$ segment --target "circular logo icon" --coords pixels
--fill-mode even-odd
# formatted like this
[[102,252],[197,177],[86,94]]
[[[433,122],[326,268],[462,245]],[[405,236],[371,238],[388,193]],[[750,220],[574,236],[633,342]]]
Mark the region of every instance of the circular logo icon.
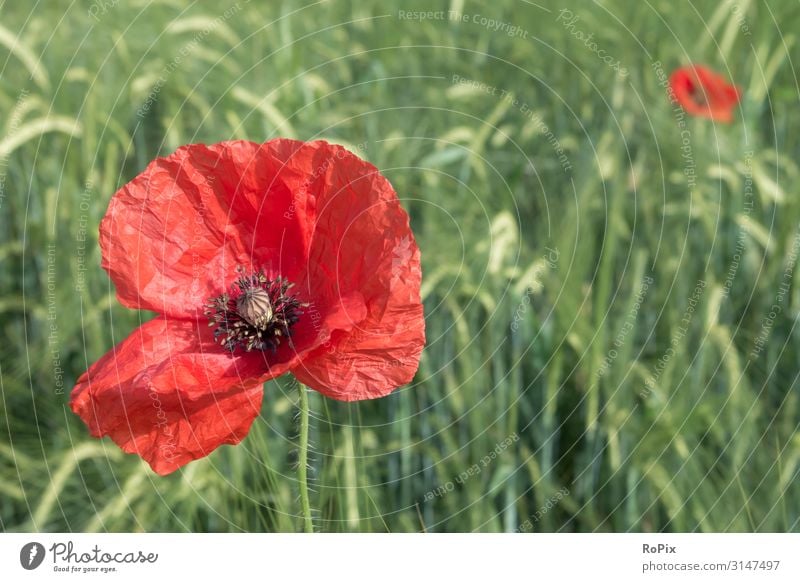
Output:
[[20,552],[20,562],[23,568],[27,570],[32,570],[41,565],[45,557],[45,549],[43,545],[37,542],[30,542],[23,546]]

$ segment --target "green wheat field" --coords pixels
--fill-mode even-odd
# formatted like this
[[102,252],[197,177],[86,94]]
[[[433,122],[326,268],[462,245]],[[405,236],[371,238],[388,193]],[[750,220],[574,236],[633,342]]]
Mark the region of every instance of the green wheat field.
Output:
[[[523,0],[406,2],[108,1],[5,2],[0,2],[0,505],[1,531],[298,531],[302,528],[297,485],[297,394],[290,376],[266,384],[263,409],[247,438],[163,478],[107,440],[95,440],[68,407],[69,392],[83,370],[153,314],[128,310],[116,303],[113,285],[101,267],[97,228],[113,193],[153,160],[185,143],[282,137],[339,142],[373,163],[390,179],[409,214],[422,254],[427,343],[415,381],[384,399],[346,404],[311,393],[311,500],[316,531],[401,532],[731,532],[800,531],[800,286],[796,280],[800,247],[800,3],[796,0],[604,0],[561,3]],[[690,63],[706,64],[740,87],[743,97],[730,125],[687,116],[670,102],[665,80],[672,70]]]

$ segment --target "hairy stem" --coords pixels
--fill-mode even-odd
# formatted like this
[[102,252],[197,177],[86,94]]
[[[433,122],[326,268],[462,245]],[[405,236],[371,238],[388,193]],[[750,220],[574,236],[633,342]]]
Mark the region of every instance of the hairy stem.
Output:
[[309,407],[307,389],[302,383],[297,382],[299,396],[300,418],[299,452],[298,459],[298,479],[301,504],[305,533],[313,533],[313,523],[309,498],[307,476],[308,461],[309,421]]

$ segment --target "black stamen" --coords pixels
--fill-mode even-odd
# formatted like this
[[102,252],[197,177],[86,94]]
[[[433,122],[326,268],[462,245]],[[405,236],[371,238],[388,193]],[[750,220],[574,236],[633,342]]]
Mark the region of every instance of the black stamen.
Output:
[[268,279],[262,270],[249,275],[244,275],[244,269],[238,268],[241,276],[231,287],[230,291],[210,300],[206,307],[205,313],[209,320],[209,326],[216,326],[214,333],[215,340],[231,352],[241,348],[248,352],[254,350],[276,350],[282,340],[290,341],[291,328],[303,313],[301,308],[307,306],[286,293],[293,285],[284,278]]

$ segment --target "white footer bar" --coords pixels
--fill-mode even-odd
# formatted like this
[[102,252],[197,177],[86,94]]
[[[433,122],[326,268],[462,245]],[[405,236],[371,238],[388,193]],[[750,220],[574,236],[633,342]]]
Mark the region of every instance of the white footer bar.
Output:
[[200,575],[202,580],[240,575],[265,580],[313,580],[359,582],[450,580],[462,575],[471,580],[488,579],[502,580],[511,575],[540,580],[711,580],[800,581],[800,534],[297,534],[0,534],[0,580],[95,580],[124,581],[161,580],[170,575]]

